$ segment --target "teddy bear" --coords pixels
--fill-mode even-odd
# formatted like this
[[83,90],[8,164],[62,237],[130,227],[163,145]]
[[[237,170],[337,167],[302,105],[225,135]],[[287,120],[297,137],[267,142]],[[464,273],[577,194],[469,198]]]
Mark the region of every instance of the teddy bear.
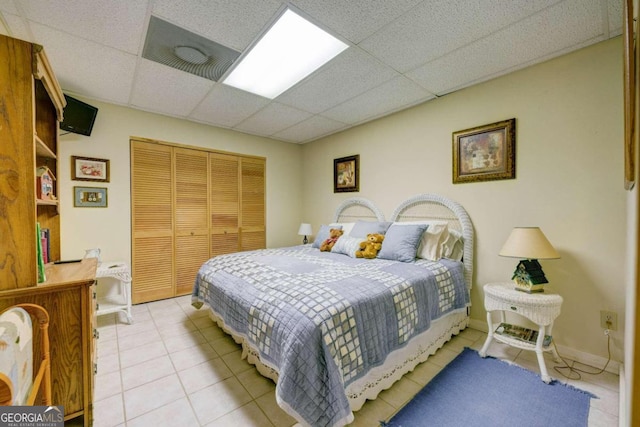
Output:
[[371,259],[376,258],[377,255],[382,246],[382,243],[384,239],[384,235],[375,233],[367,234],[367,240],[360,243],[360,249],[355,254],[357,258],[364,258]]
[[344,230],[331,228],[329,234],[330,237],[323,242],[320,247],[320,251],[331,251],[331,250],[340,236],[342,236]]

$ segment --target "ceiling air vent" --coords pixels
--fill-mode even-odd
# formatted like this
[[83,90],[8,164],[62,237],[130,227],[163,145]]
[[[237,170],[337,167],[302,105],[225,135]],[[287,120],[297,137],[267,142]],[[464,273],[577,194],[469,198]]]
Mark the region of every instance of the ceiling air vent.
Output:
[[234,50],[155,17],[151,16],[142,57],[213,81],[218,81],[240,54]]

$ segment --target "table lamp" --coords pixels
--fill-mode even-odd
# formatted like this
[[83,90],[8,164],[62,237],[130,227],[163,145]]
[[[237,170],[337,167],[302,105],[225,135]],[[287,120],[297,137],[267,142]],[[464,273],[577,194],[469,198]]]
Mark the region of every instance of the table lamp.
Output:
[[298,235],[304,235],[303,244],[307,244],[308,240],[307,236],[312,234],[313,233],[311,225],[307,223],[301,223],[301,224],[298,231]]
[[500,256],[519,258],[521,259],[514,272],[512,279],[515,283],[515,289],[529,293],[536,292],[544,292],[544,284],[548,282],[537,259],[558,259],[560,256],[542,232],[539,227],[515,227],[512,231],[499,253]]

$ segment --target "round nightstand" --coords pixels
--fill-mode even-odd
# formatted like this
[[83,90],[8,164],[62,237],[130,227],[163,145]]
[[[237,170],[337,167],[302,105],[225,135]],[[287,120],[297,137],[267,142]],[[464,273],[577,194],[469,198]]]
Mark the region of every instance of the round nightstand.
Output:
[[[560,313],[563,300],[560,295],[544,293],[528,293],[516,290],[512,282],[501,282],[484,285],[485,302],[485,308],[487,312],[488,336],[479,354],[484,358],[493,339],[517,348],[536,352],[542,380],[546,383],[550,382],[551,378],[548,374],[543,355],[545,351],[552,352],[555,361],[560,361],[555,348],[550,341],[545,342],[546,335],[550,337],[554,321]],[[503,326],[506,311],[517,314],[530,320],[538,326],[538,330],[534,331],[512,325]],[[496,326],[492,320],[492,311],[500,311],[501,324]]]

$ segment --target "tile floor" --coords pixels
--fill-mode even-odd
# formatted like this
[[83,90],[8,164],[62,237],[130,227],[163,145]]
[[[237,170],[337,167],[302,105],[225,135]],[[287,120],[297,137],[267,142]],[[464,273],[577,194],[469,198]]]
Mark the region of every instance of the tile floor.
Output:
[[[294,425],[295,421],[278,407],[275,401],[275,385],[258,374],[254,367],[240,358],[240,347],[208,318],[206,310],[195,310],[190,304],[190,296],[133,306],[134,323],[128,326],[118,314],[99,317],[98,366],[95,389],[94,409],[95,427],[182,426],[263,426],[286,427]],[[388,390],[381,393],[376,401],[369,401],[355,416],[354,426],[378,426],[378,421],[387,419],[407,402],[465,347],[480,349],[487,335],[482,332],[468,328]],[[597,376],[582,374],[582,381],[564,380],[575,386],[593,393],[600,398],[591,400],[589,426],[618,426],[618,376],[605,373]],[[535,354],[494,343],[489,351],[491,355],[509,360],[538,372]],[[548,366],[552,377],[558,377],[551,360]]]

